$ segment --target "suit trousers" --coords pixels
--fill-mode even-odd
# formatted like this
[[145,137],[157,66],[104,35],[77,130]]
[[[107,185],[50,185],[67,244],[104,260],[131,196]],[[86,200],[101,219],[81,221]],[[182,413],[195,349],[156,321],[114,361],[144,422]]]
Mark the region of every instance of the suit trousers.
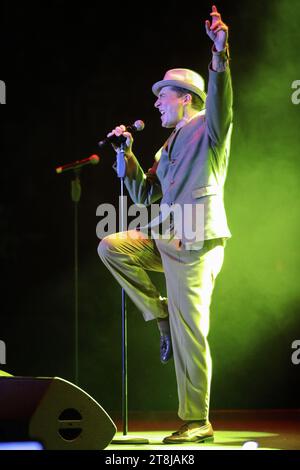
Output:
[[[209,331],[209,315],[211,298],[216,277],[220,271],[223,263],[225,241],[221,239],[206,240],[202,248],[198,250],[186,250],[181,247],[179,240],[151,239],[137,229],[106,236],[99,244],[98,253],[103,262],[137,307],[142,313],[146,321],[158,318],[169,318],[171,333],[179,403],[178,416],[183,420],[197,420],[208,419],[212,368],[212,364],[209,346],[207,338]],[[164,272],[166,283],[168,301],[166,303],[154,285],[146,271]]]

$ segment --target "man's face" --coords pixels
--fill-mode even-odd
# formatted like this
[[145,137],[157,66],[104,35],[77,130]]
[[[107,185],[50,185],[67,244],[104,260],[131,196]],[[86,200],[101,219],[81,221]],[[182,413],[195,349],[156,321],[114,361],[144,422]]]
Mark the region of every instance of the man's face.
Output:
[[185,96],[178,97],[176,91],[172,90],[170,86],[166,86],[161,89],[157,99],[154,105],[161,113],[161,119],[162,127],[171,128],[175,127],[179,121],[183,118]]

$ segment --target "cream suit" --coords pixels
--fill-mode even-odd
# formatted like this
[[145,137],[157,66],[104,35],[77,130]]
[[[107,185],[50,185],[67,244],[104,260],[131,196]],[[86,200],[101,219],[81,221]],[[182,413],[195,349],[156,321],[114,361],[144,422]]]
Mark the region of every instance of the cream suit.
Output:
[[[232,92],[230,71],[228,63],[223,72],[216,72],[209,68],[209,79],[205,114],[200,113],[172,135],[169,141],[157,152],[152,170],[145,174],[135,156],[128,163],[125,183],[133,202],[149,205],[158,200],[169,206],[190,204],[195,211],[202,209],[202,240],[187,238],[183,231],[178,239],[176,226],[171,228],[170,239],[148,237],[152,227],[157,227],[157,221],[142,229],[108,236],[100,242],[98,250],[101,259],[140,310],[146,320],[169,316],[179,399],[178,416],[184,420],[200,420],[208,418],[209,408],[211,373],[211,358],[207,338],[209,331],[209,310],[215,280],[222,266],[226,239],[231,236],[227,223],[223,200],[223,190],[227,172],[232,124]],[[164,272],[168,299],[168,308],[147,274],[150,270]]]

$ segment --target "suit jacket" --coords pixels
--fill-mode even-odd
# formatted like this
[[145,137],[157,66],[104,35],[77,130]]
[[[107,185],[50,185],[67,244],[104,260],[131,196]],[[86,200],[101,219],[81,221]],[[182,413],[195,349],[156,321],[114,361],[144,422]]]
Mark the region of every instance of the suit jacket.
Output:
[[[185,208],[189,207],[187,218],[183,217],[185,226],[191,228],[195,221],[196,216],[200,214],[201,227],[193,237],[193,230],[186,230],[172,219],[170,226],[172,235],[181,239],[184,249],[197,249],[202,246],[203,240],[217,238],[229,238],[231,234],[227,224],[223,195],[224,185],[226,177],[229,157],[232,126],[232,90],[230,69],[228,64],[224,72],[217,72],[209,68],[209,80],[205,114],[200,113],[171,136],[171,140],[161,147],[155,156],[155,162],[152,168],[145,174],[136,158],[132,157],[125,180],[125,184],[132,199],[135,203],[149,205],[161,198],[160,206],[172,210],[173,206],[185,212]],[[148,226],[155,227],[159,221],[156,219]],[[159,222],[165,218],[165,209]]]

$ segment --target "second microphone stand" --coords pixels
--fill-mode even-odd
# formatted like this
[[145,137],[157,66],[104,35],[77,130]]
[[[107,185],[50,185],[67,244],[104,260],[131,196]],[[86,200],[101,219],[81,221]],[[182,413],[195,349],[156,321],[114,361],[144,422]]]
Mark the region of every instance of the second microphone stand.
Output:
[[74,353],[75,365],[74,363],[75,370],[74,377],[74,381],[77,386],[79,385],[79,378],[78,355],[78,313],[79,309],[78,296],[78,207],[81,196],[80,167],[74,170],[74,178],[71,182],[71,197],[74,204],[74,316]]

